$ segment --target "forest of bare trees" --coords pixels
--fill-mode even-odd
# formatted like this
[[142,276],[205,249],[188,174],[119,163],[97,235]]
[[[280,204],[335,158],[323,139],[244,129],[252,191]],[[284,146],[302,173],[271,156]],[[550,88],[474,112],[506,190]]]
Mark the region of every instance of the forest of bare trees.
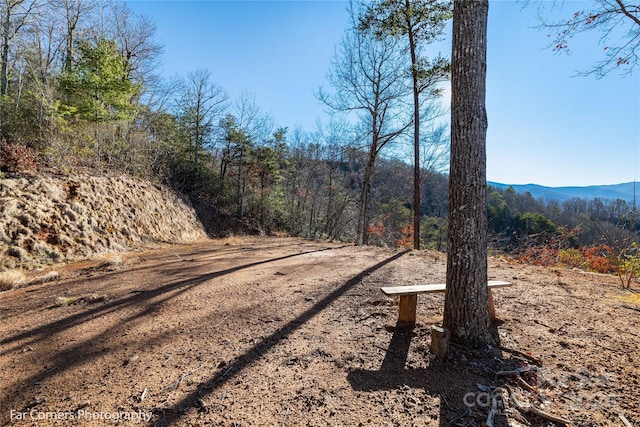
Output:
[[[2,144],[1,169],[4,174],[34,171],[59,174],[126,174],[164,182],[261,232],[281,231],[300,236],[334,239],[394,247],[418,247],[447,250],[449,135],[439,104],[439,82],[449,77],[448,59],[421,57],[420,45],[439,36],[441,21],[450,17],[449,5],[437,3],[438,26],[430,32],[416,23],[415,58],[410,54],[409,23],[396,22],[408,5],[401,1],[368,5],[350,4],[351,23],[327,68],[330,87],[317,89],[316,96],[334,112],[313,129],[290,129],[274,121],[248,92],[232,100],[208,69],[193,70],[170,80],[155,73],[163,50],[152,21],[131,11],[124,3],[81,0],[2,0],[0,7],[2,25],[0,125]],[[568,236],[567,246],[614,244],[639,229],[633,217],[634,207],[629,201],[573,200],[562,203],[539,200],[513,191],[489,188],[487,195],[488,230],[492,247],[517,253],[532,244],[531,235]],[[397,154],[413,144],[417,134],[419,159]],[[372,11],[389,8],[389,21],[372,19]],[[418,110],[412,110],[418,84]],[[418,166],[418,196],[414,193]]]

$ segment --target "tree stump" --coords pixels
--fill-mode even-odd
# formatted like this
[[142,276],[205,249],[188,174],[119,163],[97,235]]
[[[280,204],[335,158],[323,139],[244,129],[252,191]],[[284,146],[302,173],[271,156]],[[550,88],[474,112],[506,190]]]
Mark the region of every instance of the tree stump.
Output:
[[449,330],[439,325],[431,325],[431,342],[430,349],[431,353],[442,359],[446,359],[448,354],[450,334]]

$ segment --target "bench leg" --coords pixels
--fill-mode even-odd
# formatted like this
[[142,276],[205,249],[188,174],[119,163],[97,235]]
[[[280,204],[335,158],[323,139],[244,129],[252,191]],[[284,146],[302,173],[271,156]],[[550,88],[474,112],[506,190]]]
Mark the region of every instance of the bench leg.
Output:
[[489,287],[488,290],[488,298],[489,312],[491,320],[495,322],[496,318],[494,303],[492,292],[492,291]]
[[398,323],[407,324],[415,324],[416,318],[417,295],[401,295],[399,305],[399,314]]

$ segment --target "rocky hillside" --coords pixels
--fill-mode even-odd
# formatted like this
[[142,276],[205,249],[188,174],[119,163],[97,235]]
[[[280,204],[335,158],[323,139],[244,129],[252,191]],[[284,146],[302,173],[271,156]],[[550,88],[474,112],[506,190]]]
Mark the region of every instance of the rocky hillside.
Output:
[[0,179],[0,271],[17,268],[31,270],[45,265],[109,253],[126,251],[155,243],[177,243],[206,238],[206,233],[191,204],[176,193],[165,187],[127,177],[92,177],[88,176],[58,177],[24,175]]

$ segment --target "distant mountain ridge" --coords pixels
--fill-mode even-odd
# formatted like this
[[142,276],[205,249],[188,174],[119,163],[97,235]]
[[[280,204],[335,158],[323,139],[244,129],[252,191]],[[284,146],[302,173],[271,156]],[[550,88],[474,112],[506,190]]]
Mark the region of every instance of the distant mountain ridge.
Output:
[[[513,187],[517,193],[522,193],[529,192],[535,199],[542,198],[546,201],[555,200],[561,202],[575,198],[591,200],[598,198],[604,200],[613,200],[622,199],[629,203],[633,203],[634,199],[634,182],[624,183],[612,185],[601,185],[578,187],[580,186],[562,187],[548,187],[535,184],[518,185],[514,185],[492,182],[488,182],[488,185],[502,189]],[[640,183],[635,183],[636,202],[640,202]]]

